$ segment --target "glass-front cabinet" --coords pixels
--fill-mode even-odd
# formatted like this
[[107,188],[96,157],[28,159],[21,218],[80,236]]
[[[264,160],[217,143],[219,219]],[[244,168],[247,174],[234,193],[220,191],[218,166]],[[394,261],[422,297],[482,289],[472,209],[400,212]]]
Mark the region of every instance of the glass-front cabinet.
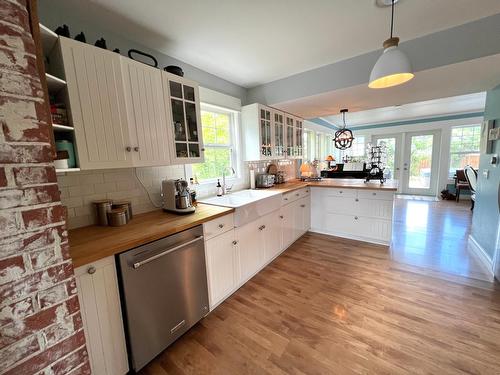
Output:
[[303,156],[303,120],[299,118],[295,118],[295,139],[294,156],[297,158],[302,158]]
[[274,121],[273,124],[274,135],[273,152],[273,156],[276,157],[281,158],[285,156],[284,132],[284,115],[282,112],[274,111],[273,114]]
[[[245,147],[244,159],[248,161],[291,158],[302,157],[302,119],[279,110],[256,103],[242,107],[242,128]],[[299,140],[296,139],[297,134],[301,134]]]
[[271,110],[263,107],[264,108],[260,108],[260,150],[262,158],[268,158],[272,156],[272,137],[271,114]]
[[196,83],[175,75],[163,72],[163,85],[168,94],[170,108],[169,119],[171,126],[171,133],[173,144],[171,148],[171,158],[173,164],[199,163],[204,161],[202,136],[201,129],[201,120],[199,102],[198,86]]

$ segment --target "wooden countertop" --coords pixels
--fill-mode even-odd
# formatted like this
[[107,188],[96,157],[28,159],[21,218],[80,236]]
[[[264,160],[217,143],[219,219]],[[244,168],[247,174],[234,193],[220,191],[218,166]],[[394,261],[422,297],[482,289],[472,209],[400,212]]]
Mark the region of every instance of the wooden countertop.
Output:
[[199,203],[194,214],[178,215],[159,210],[137,215],[126,225],[119,227],[88,226],[68,231],[69,235],[70,252],[74,267],[78,267],[159,239],[185,230],[235,211],[231,208],[213,206]]
[[363,189],[374,190],[393,191],[397,191],[398,187],[398,180],[390,180],[381,185],[378,181],[363,182],[365,180],[355,179],[326,179],[326,178],[319,181],[310,181],[306,182],[299,180],[292,180],[282,184],[276,185],[269,189],[278,190],[284,193],[308,186],[315,187],[338,188]]

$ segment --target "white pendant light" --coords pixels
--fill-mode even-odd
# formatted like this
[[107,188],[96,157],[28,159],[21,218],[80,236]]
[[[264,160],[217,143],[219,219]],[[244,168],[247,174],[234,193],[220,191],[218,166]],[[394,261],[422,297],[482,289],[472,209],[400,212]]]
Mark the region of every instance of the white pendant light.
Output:
[[399,38],[397,37],[393,37],[394,13],[394,0],[392,0],[391,3],[392,10],[391,21],[391,37],[383,42],[384,51],[377,61],[371,72],[370,76],[369,87],[375,89],[391,87],[402,84],[412,79],[414,76],[410,62],[407,56],[398,48]]

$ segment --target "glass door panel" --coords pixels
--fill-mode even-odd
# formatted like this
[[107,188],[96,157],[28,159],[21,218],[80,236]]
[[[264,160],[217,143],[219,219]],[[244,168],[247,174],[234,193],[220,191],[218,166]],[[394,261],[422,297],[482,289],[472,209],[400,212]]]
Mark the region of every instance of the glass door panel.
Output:
[[408,194],[435,195],[437,188],[436,184],[438,168],[438,149],[440,141],[440,131],[430,131],[426,132],[405,133],[405,145],[403,171],[403,188],[402,192]]
[[271,131],[271,114],[269,110],[261,109],[260,130],[261,151],[261,155],[265,157],[270,157],[272,152]]
[[402,138],[401,134],[395,134],[393,135],[381,135],[372,137],[372,141],[374,145],[380,145],[383,141],[387,148],[387,166],[384,174],[387,179],[401,180],[401,142]]
[[286,151],[288,156],[294,156],[294,122],[293,118],[287,117],[286,118]]
[[172,112],[174,127],[174,133],[175,141],[186,141],[186,135],[185,122],[183,104],[182,100],[173,99],[171,100],[172,106]]
[[302,146],[303,139],[303,135],[302,137],[303,131],[303,125],[301,120],[296,120],[295,123],[295,133],[296,131],[295,138],[295,143],[296,141],[295,150],[295,156],[302,157],[303,153],[303,144]]
[[274,113],[274,156],[281,157],[284,155],[284,134],[283,129],[284,125],[283,120],[283,114],[278,113]]
[[188,134],[188,140],[191,142],[198,142],[198,132],[196,108],[195,103],[185,102],[185,109]]

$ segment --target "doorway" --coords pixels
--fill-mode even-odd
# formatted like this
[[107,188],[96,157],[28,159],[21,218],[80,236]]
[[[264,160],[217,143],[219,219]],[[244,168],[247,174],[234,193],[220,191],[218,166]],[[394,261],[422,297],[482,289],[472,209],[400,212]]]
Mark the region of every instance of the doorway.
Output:
[[439,150],[441,130],[430,130],[428,131],[410,132],[397,134],[377,135],[372,137],[373,143],[379,145],[383,142],[387,145],[387,177],[399,180],[400,181],[398,193],[412,195],[420,195],[435,196],[437,193],[437,183],[439,167]]

